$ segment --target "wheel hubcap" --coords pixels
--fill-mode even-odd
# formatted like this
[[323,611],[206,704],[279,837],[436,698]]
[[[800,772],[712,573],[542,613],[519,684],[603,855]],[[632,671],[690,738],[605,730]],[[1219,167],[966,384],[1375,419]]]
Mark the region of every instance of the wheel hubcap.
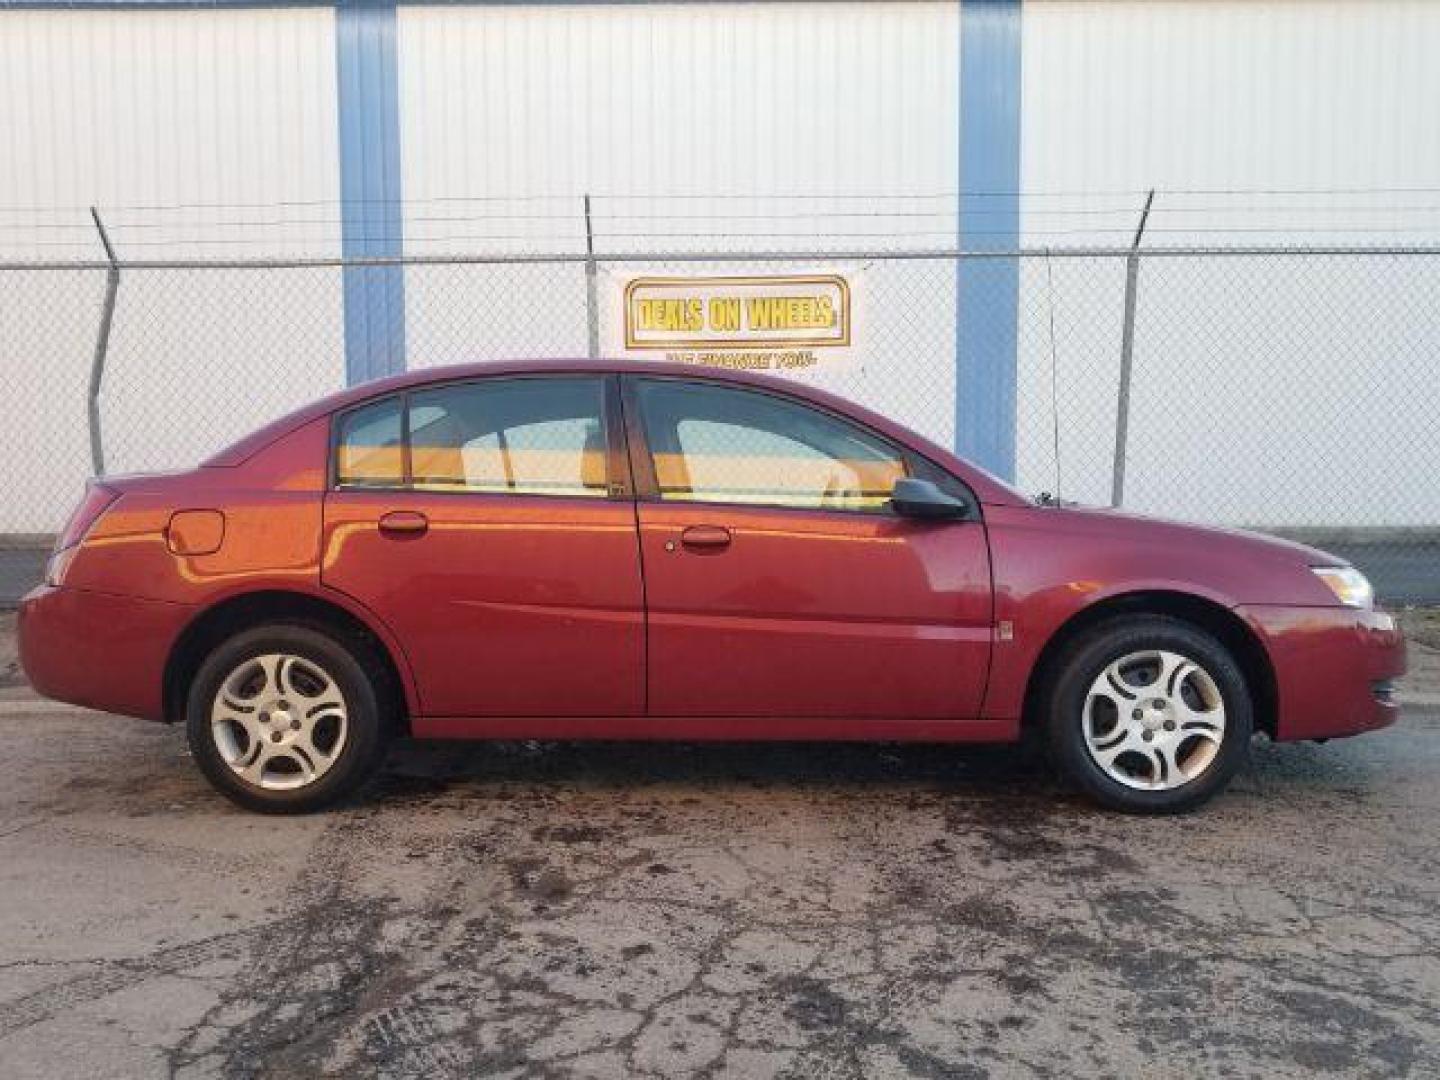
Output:
[[1093,682],[1086,699],[1082,721],[1087,749],[1098,766],[1111,778],[1131,788],[1166,791],[1190,782],[1204,773],[1216,759],[1225,734],[1227,717],[1219,688],[1208,672],[1192,659],[1171,651],[1157,650],[1127,654],[1107,666]]
[[295,655],[276,653],[251,658],[238,665],[223,682],[212,705],[211,729],[216,748],[229,767],[246,782],[265,789],[282,790],[308,786],[327,773],[343,751],[348,733],[348,717],[345,700],[333,678],[315,662]]

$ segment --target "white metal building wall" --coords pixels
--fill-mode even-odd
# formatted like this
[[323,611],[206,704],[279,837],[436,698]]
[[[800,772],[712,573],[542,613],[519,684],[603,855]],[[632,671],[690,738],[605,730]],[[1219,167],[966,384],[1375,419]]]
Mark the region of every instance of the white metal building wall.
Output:
[[329,7],[254,9],[0,11],[0,258],[96,258],[102,256],[83,207],[113,208],[113,231],[131,257],[219,255],[236,252],[335,254],[338,249],[338,171],[334,13]]
[[[1440,241],[1440,149],[1434,109],[1440,94],[1440,5],[1429,0],[1225,0],[1221,2],[1050,0],[1025,4],[1021,238],[1029,245],[1129,244],[1147,189],[1160,189],[1146,244],[1401,244]],[[1433,306],[1430,264],[1252,262],[1233,260],[1205,265],[1154,260],[1146,262],[1139,282],[1131,450],[1140,465],[1127,488],[1127,504],[1158,512],[1260,524],[1421,524],[1433,521],[1440,499],[1440,449],[1434,441],[1397,443],[1379,434],[1424,431],[1440,392],[1440,377],[1417,357],[1440,355],[1440,323],[1416,317]],[[1106,319],[1092,317],[1119,288],[1115,275],[1094,276],[1058,261],[1053,268],[1060,291],[1058,369],[1068,416],[1061,433],[1065,494],[1088,501],[1106,501],[1117,371],[1119,304]],[[1031,489],[1055,485],[1053,437],[1045,410],[1022,410],[1017,473]],[[1021,401],[1048,400],[1052,388],[1049,337],[1036,323],[1022,328],[1018,390]],[[1405,501],[1366,480],[1399,468],[1412,478]],[[1021,310],[1043,303],[1044,275],[1023,276]],[[1332,497],[1317,501],[1315,492],[1343,492],[1349,520],[1335,522]],[[1382,416],[1358,408],[1378,387],[1391,410]],[[1277,462],[1264,451],[1278,444],[1304,451]]]
[[[1207,209],[1169,222],[1168,243],[1190,241],[1184,226],[1323,226],[1326,221],[1285,208],[1324,202],[1297,197],[1269,199],[1265,210],[1225,216],[1225,202],[1205,192],[1436,187],[1440,182],[1440,139],[1436,138],[1435,105],[1440,99],[1440,5],[1428,0],[1228,0],[1185,2],[1180,0],[1033,0],[1024,6],[1024,98],[1022,178],[1025,191],[1200,191],[1189,203]],[[1331,219],[1337,228],[1411,226],[1415,216],[1375,211],[1364,217],[1350,211]],[[1027,219],[1026,234],[1033,239],[1040,228],[1076,228],[1082,222]]]
[[[958,5],[952,2],[882,4],[845,3],[406,6],[399,11],[405,191],[418,204],[455,194],[571,197],[582,192],[627,195],[905,195],[954,191],[957,171]],[[754,220],[705,223],[709,232],[756,231]],[[675,202],[643,203],[636,211],[674,211]],[[425,229],[412,226],[406,236],[425,237]],[[754,209],[784,210],[783,202]]]
[[[0,258],[98,259],[104,256],[85,206],[100,206],[122,256],[133,259],[339,253],[333,16],[328,8],[274,10],[0,11]],[[250,277],[243,281],[134,273],[118,294],[104,409],[113,460],[165,465],[191,461],[256,421],[344,383],[339,288],[334,275]],[[84,401],[104,285],[103,271],[9,275],[0,308],[0,357],[5,423],[0,425],[1,531],[55,529],[76,500],[89,465]],[[304,304],[314,313],[303,340],[274,312]]]
[[[612,247],[807,246],[807,234],[896,247],[953,243],[959,148],[960,6],[957,2],[406,5],[397,16],[405,250],[577,249],[581,194],[596,194],[597,228]],[[1440,239],[1440,214],[1415,213],[1396,197],[1293,195],[1295,189],[1440,187],[1440,141],[1433,138],[1433,107],[1440,90],[1440,5],[1426,0],[1031,0],[1023,6],[1022,238],[1032,243],[1125,242],[1143,189],[1162,188],[1155,242]],[[127,255],[335,254],[340,236],[334,11],[293,7],[265,9],[0,11],[0,257],[98,255],[82,206],[103,205]],[[160,442],[175,423],[218,441],[252,417],[207,414],[204,390],[223,384],[257,394],[256,416],[340,381],[343,364],[341,303],[335,275],[246,284],[244,292],[122,289],[106,415],[117,437]],[[1133,489],[1139,505],[1184,510],[1184,476],[1205,465],[1212,443],[1258,421],[1314,435],[1317,464],[1357,451],[1341,427],[1343,398],[1302,394],[1258,416],[1233,398],[1205,398],[1178,427],[1153,407],[1161,391],[1246,393],[1245,365],[1292,373],[1298,387],[1314,372],[1315,358],[1286,347],[1283,324],[1231,372],[1215,368],[1220,331],[1192,319],[1207,282],[1145,271],[1136,357],[1136,451],[1171,439],[1177,467]],[[83,389],[94,325],[57,327],[46,356],[0,351],[13,422],[0,429],[0,460],[27,466],[5,489],[68,506],[84,464]],[[1080,416],[1111,416],[1114,384],[1082,373],[1115,353],[1119,317],[1095,317],[1085,290],[1115,289],[1058,266],[1061,382]],[[953,311],[937,310],[910,365],[867,376],[871,402],[946,438],[955,357]],[[534,339],[511,325],[458,335],[412,305],[407,317],[413,364],[512,351]],[[1226,478],[1233,520],[1301,519],[1259,460],[1248,474]],[[1021,403],[1047,400],[1050,356],[1042,325],[1028,320],[1020,333]],[[1019,481],[1028,488],[1052,487],[1048,431],[1033,424],[1019,433]],[[1303,320],[1352,307],[1364,277],[1339,282],[1348,297],[1271,296],[1277,319]],[[205,338],[127,339],[127,309],[160,321],[181,309],[175,324],[220,327]],[[1106,460],[1108,425],[1067,425],[1061,461]],[[46,298],[9,295],[0,306],[0,342],[29,334]],[[1387,369],[1386,315],[1399,313],[1394,296],[1377,298],[1374,352],[1343,358],[1358,375]],[[855,209],[842,195],[909,212],[905,226],[837,216],[785,217],[800,205],[829,212]],[[1432,520],[1438,462],[1412,459],[1416,496],[1399,520]],[[156,383],[188,379],[196,390],[186,416],[147,414]],[[302,341],[269,314],[279,302],[313,310]],[[1102,499],[1106,476],[1068,476],[1071,495]],[[1044,275],[1022,274],[1021,310],[1036,308]],[[55,422],[56,388],[75,404],[71,424]],[[512,196],[544,197],[535,216],[519,218]],[[1433,388],[1416,384],[1405,394],[1416,409],[1433,399]],[[1434,331],[1421,327],[1405,347],[1432,348]],[[456,224],[501,207],[509,221]],[[1380,508],[1356,503],[1355,521],[1375,522]],[[1222,238],[1188,229],[1254,228]],[[35,467],[34,445],[58,446]]]
[[[417,6],[399,9],[400,106],[407,251],[584,251],[582,193],[592,194],[597,247],[601,252],[730,251],[954,245],[958,158],[958,3],[843,3]],[[953,270],[932,265],[914,287],[934,293],[934,303],[869,296],[862,312],[871,338],[901,333],[932,348],[912,353],[904,370],[871,363],[863,376],[812,377],[948,440],[954,372]],[[406,330],[412,366],[533,350],[534,318],[563,320],[559,335],[577,355],[585,348],[584,312],[537,299],[545,281],[569,282],[564,294],[578,296],[577,270],[537,276],[514,300],[517,319],[461,322],[434,308],[434,291],[410,288]],[[457,289],[496,309],[495,291],[516,284],[515,272],[471,273]]]

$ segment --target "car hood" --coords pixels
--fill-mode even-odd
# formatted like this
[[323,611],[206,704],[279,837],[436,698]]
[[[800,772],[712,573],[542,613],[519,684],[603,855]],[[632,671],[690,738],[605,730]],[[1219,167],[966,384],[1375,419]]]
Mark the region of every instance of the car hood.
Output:
[[1231,608],[1246,605],[1334,606],[1334,593],[1311,571],[1314,566],[1345,566],[1345,561],[1311,547],[1257,533],[1192,524],[1106,509],[1033,505],[1025,508],[989,507],[985,515],[990,532],[996,587],[1022,596],[1042,591],[1081,593],[1093,600],[1135,591],[1178,591],[1201,596]]
[[1222,546],[1229,553],[1239,557],[1280,559],[1289,563],[1302,563],[1306,566],[1347,566],[1347,560],[1309,545],[1250,530],[1192,523],[1106,508],[1064,505],[1037,508],[1041,513],[1057,515],[1056,522],[1061,528],[1070,523],[1089,526],[1088,531],[1114,531],[1116,535],[1130,538],[1141,537],[1148,541],[1182,540],[1193,543],[1198,539]]

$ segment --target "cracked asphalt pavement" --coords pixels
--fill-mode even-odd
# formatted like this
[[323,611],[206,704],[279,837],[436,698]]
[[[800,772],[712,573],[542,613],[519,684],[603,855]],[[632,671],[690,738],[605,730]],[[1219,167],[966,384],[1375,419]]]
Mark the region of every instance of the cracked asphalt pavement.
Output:
[[1102,813],[1057,787],[1030,757],[1013,749],[826,745],[400,744],[369,797],[340,811],[299,819],[252,817],[214,795],[191,766],[180,731],[36,701],[22,685],[0,691],[0,1075],[112,1077],[491,1076],[540,1077],[1432,1076],[1440,1075],[1440,657],[1421,643],[1406,715],[1393,730],[1324,746],[1257,744],[1251,769],[1211,807],[1189,817],[1151,820]]

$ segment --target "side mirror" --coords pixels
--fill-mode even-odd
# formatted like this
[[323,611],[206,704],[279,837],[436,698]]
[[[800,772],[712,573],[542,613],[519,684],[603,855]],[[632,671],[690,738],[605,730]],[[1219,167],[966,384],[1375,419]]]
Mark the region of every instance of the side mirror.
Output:
[[932,481],[911,477],[897,479],[892,490],[891,504],[896,513],[905,517],[936,520],[955,520],[973,516],[970,501],[945,493]]

